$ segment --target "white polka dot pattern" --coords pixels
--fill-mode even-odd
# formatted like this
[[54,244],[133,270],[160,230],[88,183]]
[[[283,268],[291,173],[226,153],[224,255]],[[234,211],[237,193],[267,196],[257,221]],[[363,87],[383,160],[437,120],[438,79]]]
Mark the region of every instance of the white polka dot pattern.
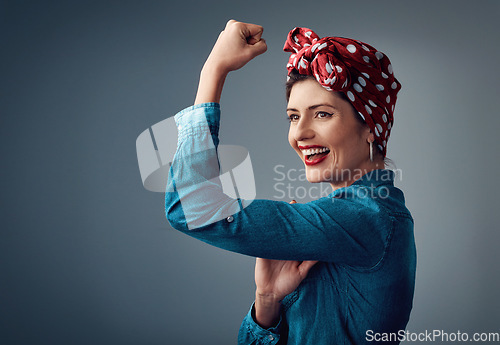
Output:
[[348,90],[347,95],[351,102],[354,102],[355,100],[355,98],[352,92],[350,90],[349,92]]
[[394,120],[393,115],[395,104],[401,85],[394,76],[392,64],[387,56],[370,45],[360,41],[339,37],[327,37],[321,38],[310,29],[297,27],[289,32],[285,45],[284,50],[291,53],[287,66],[288,73],[294,70],[301,74],[308,75],[313,75],[320,84],[330,91],[343,92],[362,118],[376,135],[377,146],[385,156],[387,143]]

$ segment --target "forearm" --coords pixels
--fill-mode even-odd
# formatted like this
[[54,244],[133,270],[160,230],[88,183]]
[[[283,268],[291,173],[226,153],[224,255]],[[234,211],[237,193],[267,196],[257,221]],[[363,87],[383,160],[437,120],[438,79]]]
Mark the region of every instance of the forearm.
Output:
[[225,78],[229,72],[239,69],[256,56],[265,52],[267,48],[265,40],[261,38],[263,28],[258,25],[238,22],[231,19],[219,36],[201,72],[199,85],[197,95],[195,99],[195,104],[210,102],[219,103]]
[[222,68],[211,62],[209,58],[205,64],[200,74],[200,78],[197,92],[194,104],[207,103],[212,102],[216,103],[220,103],[220,100],[225,79],[227,75],[227,72],[223,71]]
[[262,327],[267,329],[276,325],[280,318],[280,311],[281,303],[274,296],[270,295],[263,295],[256,291],[255,308],[255,321]]

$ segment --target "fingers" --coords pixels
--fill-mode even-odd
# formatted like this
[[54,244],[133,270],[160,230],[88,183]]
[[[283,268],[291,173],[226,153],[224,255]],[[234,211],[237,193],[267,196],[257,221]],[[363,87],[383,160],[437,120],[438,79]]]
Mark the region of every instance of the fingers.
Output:
[[230,19],[226,24],[225,28],[227,29],[228,28],[233,24],[238,22],[237,21],[232,19]]
[[247,43],[250,45],[254,45],[262,40],[264,40],[260,38],[262,37],[252,36],[251,36],[247,38]]
[[225,74],[243,67],[251,60],[257,56],[263,53],[267,50],[267,46],[266,42],[262,37],[263,27],[258,25],[240,22],[233,20],[229,20],[224,29],[220,34],[206,62],[216,67],[214,69],[221,71]]
[[299,266],[298,268],[301,276],[305,277],[308,274],[309,270],[319,261],[303,261]]
[[263,31],[263,27],[259,25],[255,24],[240,22],[237,21],[233,19],[230,19],[226,24],[225,29],[229,29],[233,26],[234,26],[238,27],[241,31],[248,35],[245,36],[248,37],[254,37],[257,41],[260,40]]
[[258,40],[260,39],[264,29],[263,28],[262,26],[254,24],[248,23],[240,23],[243,24],[249,35],[250,36],[254,37]]
[[260,55],[267,51],[267,45],[264,39],[260,39],[258,42],[250,46],[253,52],[253,57]]
[[258,25],[253,24],[241,23],[244,24],[242,31],[247,39],[247,42],[252,45],[257,43],[262,40],[261,39],[263,31],[263,27]]
[[[263,27],[259,25],[248,23],[239,22],[235,20],[231,19],[226,23],[225,31],[232,30],[237,30],[250,45],[254,45],[261,41],[261,37],[263,32]],[[260,47],[259,50],[263,50]]]

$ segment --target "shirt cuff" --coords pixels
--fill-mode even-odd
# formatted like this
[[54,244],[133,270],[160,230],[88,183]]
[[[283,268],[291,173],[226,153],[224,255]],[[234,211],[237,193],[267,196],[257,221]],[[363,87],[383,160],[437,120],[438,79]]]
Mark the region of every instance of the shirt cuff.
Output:
[[280,338],[280,331],[282,327],[282,318],[281,313],[278,324],[276,326],[265,329],[256,323],[255,318],[255,301],[251,307],[249,311],[244,319],[244,323],[247,330],[253,334],[256,338],[260,340],[262,344],[270,344],[274,345],[277,344]]
[[178,137],[179,141],[184,138],[198,136],[209,129],[212,136],[218,136],[220,120],[220,107],[219,103],[210,102],[208,103],[203,103],[194,105],[186,108],[177,113],[174,117],[178,132]]

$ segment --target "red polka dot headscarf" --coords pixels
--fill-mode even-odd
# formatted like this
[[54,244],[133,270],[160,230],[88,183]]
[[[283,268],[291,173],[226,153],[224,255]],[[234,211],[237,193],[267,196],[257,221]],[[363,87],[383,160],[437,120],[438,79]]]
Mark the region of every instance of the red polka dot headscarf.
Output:
[[370,45],[357,40],[339,37],[327,37],[321,38],[310,29],[298,27],[290,31],[283,50],[292,53],[287,64],[288,75],[294,70],[301,74],[314,76],[319,83],[328,90],[343,92],[348,98],[353,106],[375,135],[375,142],[385,158],[387,143],[393,123],[393,115],[397,94],[402,86],[394,76],[392,66],[388,57]]

